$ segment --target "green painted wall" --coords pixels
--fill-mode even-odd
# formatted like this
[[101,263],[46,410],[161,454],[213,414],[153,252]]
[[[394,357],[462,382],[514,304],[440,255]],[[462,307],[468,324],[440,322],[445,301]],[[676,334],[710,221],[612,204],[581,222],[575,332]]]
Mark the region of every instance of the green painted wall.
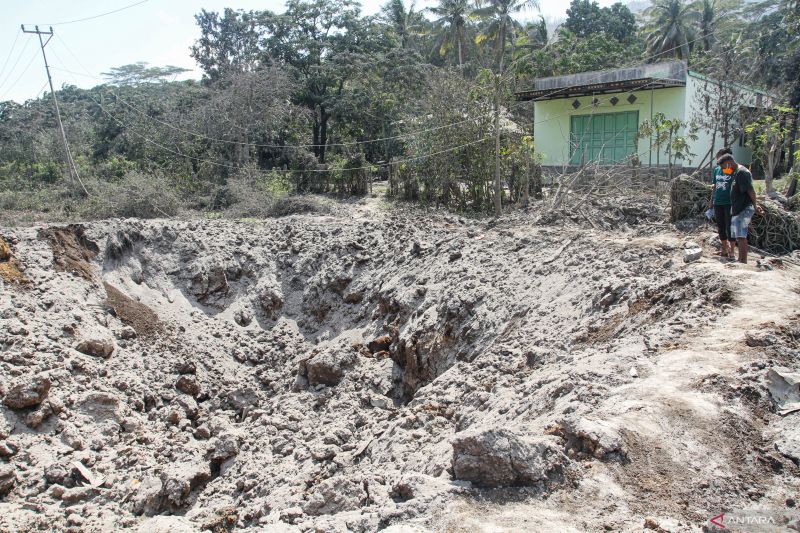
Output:
[[[569,144],[570,124],[571,116],[639,110],[639,124],[651,117],[651,98],[653,103],[653,113],[662,112],[669,118],[677,117],[685,120],[686,104],[685,98],[686,89],[682,87],[669,88],[597,95],[600,104],[594,108],[591,104],[593,96],[585,96],[534,102],[535,110],[534,135],[536,149],[544,155],[543,164],[549,166],[561,166],[569,164],[570,155]],[[650,161],[649,143],[643,138],[638,145],[637,152],[643,165],[647,165]],[[662,148],[660,162],[665,165],[667,161],[665,152]],[[577,99],[582,104],[577,110],[573,109],[572,102]],[[631,105],[626,99],[632,94],[636,96],[636,101]],[[615,95],[620,101],[614,106],[608,101]],[[654,151],[651,164],[655,165],[658,158]]]

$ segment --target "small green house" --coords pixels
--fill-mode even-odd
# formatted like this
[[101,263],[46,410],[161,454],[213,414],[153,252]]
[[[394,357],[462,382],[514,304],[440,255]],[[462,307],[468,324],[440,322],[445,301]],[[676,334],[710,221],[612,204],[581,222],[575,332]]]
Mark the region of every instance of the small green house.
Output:
[[[533,89],[516,93],[516,99],[523,101],[532,101],[534,106],[534,137],[537,150],[542,154],[544,167],[567,167],[596,162],[606,165],[631,164],[632,160],[643,166],[668,165],[667,146],[653,146],[648,138],[637,138],[640,126],[661,112],[668,119],[679,119],[687,123],[702,123],[703,114],[708,114],[709,101],[718,98],[723,85],[689,69],[684,61],[672,61],[618,69],[535,79]],[[677,165],[688,167],[708,164],[711,155],[724,146],[722,137],[699,127],[691,129],[697,139],[687,139],[690,156],[675,161]],[[735,102],[742,111],[762,107],[767,93],[737,85]],[[743,141],[741,120],[729,127],[735,132],[728,141],[737,160],[744,164],[752,163],[752,152]]]

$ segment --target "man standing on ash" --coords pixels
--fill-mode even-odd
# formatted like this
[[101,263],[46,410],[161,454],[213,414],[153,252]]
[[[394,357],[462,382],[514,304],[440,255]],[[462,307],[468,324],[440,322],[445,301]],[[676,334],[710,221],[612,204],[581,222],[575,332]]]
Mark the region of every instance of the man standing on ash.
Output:
[[732,154],[726,154],[719,158],[718,162],[723,174],[732,176],[730,197],[731,203],[731,237],[736,239],[738,247],[738,262],[747,264],[748,245],[747,238],[749,225],[754,213],[763,214],[763,208],[758,204],[752,181],[752,175],[747,168],[737,163]]

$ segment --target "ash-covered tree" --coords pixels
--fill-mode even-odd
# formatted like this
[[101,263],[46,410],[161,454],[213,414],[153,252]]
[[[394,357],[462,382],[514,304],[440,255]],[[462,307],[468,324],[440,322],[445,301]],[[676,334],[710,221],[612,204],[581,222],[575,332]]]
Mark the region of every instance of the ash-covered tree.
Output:
[[103,72],[102,75],[111,85],[135,85],[143,83],[148,83],[173,81],[178,75],[191,71],[188,69],[170,65],[163,67],[148,67],[148,62],[137,62],[135,63],[112,68],[107,72]]
[[390,48],[390,44],[374,19],[361,19],[359,4],[352,0],[289,0],[284,13],[279,14],[268,11],[261,13],[259,19],[265,30],[262,55],[265,62],[287,66],[299,84],[299,88],[294,97],[295,102],[307,108],[313,113],[312,128],[312,142],[315,154],[320,163],[325,163],[329,131],[329,122],[333,115],[333,111],[347,96],[347,81],[356,71],[347,66],[355,62],[365,61]]
[[682,0],[657,0],[654,4],[645,11],[646,21],[645,29],[648,52],[656,60],[675,58],[685,60],[689,59],[697,31],[697,25],[701,18],[695,3],[687,3]]
[[195,17],[201,33],[200,37],[191,48],[191,55],[201,67],[208,78],[214,80],[233,73],[252,71],[258,67],[261,56],[260,41],[262,34],[258,13],[253,11],[235,10],[226,8],[221,16],[217,12],[202,10]]

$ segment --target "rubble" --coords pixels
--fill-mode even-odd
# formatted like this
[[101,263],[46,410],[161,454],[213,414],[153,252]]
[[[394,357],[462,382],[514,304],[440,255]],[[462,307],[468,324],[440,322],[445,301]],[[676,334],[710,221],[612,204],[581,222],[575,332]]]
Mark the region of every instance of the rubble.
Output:
[[[773,313],[772,321],[797,308],[793,264],[767,272],[731,271],[714,261],[682,262],[685,241],[706,243],[706,237],[681,234],[662,224],[662,206],[634,202],[620,206],[594,199],[584,204],[596,226],[588,229],[582,216],[516,212],[490,221],[422,211],[349,209],[259,221],[201,220],[112,220],[83,225],[1,230],[30,283],[0,285],[0,522],[0,530],[169,531],[457,531],[499,528],[525,532],[552,521],[552,530],[636,530],[645,516],[666,530],[674,523],[693,524],[709,509],[751,501],[743,487],[755,487],[768,503],[796,494],[798,443],[791,413],[780,416],[790,388],[777,389],[773,370],[785,378],[797,372],[792,329],[763,328],[752,317]],[[757,371],[737,372],[744,357],[760,362]],[[752,298],[741,287],[768,292],[763,299]]]

